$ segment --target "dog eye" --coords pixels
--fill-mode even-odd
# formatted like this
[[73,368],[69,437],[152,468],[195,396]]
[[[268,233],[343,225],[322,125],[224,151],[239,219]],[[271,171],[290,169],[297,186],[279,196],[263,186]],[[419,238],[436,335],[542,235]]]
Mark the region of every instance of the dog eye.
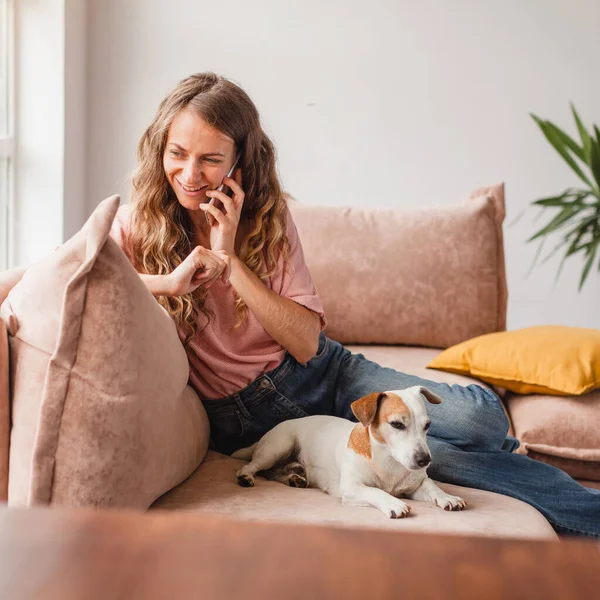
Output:
[[395,421],[394,422],[390,422],[390,425],[394,428],[399,430],[403,430],[407,428],[406,427],[403,422]]
[[427,422],[424,427],[425,432],[426,431],[430,428],[431,422]]

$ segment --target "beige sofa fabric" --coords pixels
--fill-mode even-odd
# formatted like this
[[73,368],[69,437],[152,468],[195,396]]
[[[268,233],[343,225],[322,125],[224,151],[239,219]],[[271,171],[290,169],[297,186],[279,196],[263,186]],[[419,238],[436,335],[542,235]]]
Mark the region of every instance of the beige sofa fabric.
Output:
[[172,320],[149,293],[121,250],[108,234],[120,200],[115,196],[101,203],[80,232],[38,264],[29,267],[18,285],[14,287],[0,309],[1,318],[9,324],[12,383],[12,422],[8,495],[9,505],[55,504],[120,506],[145,509],[160,495],[183,480],[200,464],[208,446],[208,421],[197,395],[187,386],[188,362]]
[[600,389],[582,396],[571,396],[531,395],[523,396],[511,393],[507,393],[507,401],[513,422],[516,436],[521,442],[520,451],[528,454],[532,457],[554,465],[564,470],[574,477],[600,481]]
[[449,493],[460,495],[468,501],[469,508],[463,512],[446,512],[428,503],[406,500],[412,509],[411,517],[397,520],[387,518],[376,508],[343,506],[340,500],[317,489],[299,489],[259,478],[254,488],[242,488],[236,483],[235,472],[245,463],[210,451],[207,458],[195,473],[182,484],[153,503],[152,509],[199,511],[233,516],[243,519],[310,523],[327,525],[436,533],[556,539],[556,535],[550,525],[537,510],[520,501],[493,493],[444,484],[440,486]]
[[290,206],[302,240],[306,260],[324,305],[328,320],[327,335],[343,343],[370,344],[399,344],[445,348],[479,335],[505,329],[507,296],[501,228],[504,217],[504,186],[499,185],[475,191],[462,203],[418,210],[393,210],[303,206],[293,201]]

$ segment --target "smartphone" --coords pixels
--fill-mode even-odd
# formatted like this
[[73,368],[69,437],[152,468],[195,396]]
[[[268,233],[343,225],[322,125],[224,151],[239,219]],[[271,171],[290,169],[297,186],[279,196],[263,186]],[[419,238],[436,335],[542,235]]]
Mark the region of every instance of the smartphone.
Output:
[[[226,177],[232,177],[236,167],[241,155],[238,154],[235,159],[233,164]],[[225,184],[222,182],[218,188],[216,188],[216,191],[223,191]],[[210,225],[209,214],[211,213],[206,212],[205,215],[207,223]],[[207,204],[214,204],[216,198],[212,197]]]

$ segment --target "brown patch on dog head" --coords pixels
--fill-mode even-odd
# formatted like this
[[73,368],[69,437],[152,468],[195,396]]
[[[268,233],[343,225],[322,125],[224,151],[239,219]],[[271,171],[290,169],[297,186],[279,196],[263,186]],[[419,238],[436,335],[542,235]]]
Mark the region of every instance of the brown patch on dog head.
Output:
[[369,429],[358,422],[354,427],[351,432],[348,442],[347,447],[362,456],[370,460],[372,456],[371,451],[371,446],[370,442]]
[[380,405],[376,418],[372,424],[371,433],[376,440],[381,443],[385,443],[385,440],[378,428],[383,424],[401,417],[405,417],[409,419],[411,415],[410,409],[398,394],[386,393],[384,398]]
[[381,402],[386,395],[385,392],[374,392],[353,402],[350,407],[353,413],[364,427],[369,427],[374,422]]

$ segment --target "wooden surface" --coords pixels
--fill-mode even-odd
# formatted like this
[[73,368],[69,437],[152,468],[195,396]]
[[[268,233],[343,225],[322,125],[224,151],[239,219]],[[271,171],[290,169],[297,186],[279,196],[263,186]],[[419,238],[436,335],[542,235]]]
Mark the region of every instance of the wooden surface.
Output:
[[199,514],[160,512],[149,514],[115,511],[49,509],[5,509],[0,510],[0,599],[5,600],[137,599],[174,598],[310,599],[314,598],[371,600],[375,598],[488,600],[501,599],[590,599],[600,597],[600,544],[590,541],[516,541],[468,537],[452,537],[269,523],[251,523]]

